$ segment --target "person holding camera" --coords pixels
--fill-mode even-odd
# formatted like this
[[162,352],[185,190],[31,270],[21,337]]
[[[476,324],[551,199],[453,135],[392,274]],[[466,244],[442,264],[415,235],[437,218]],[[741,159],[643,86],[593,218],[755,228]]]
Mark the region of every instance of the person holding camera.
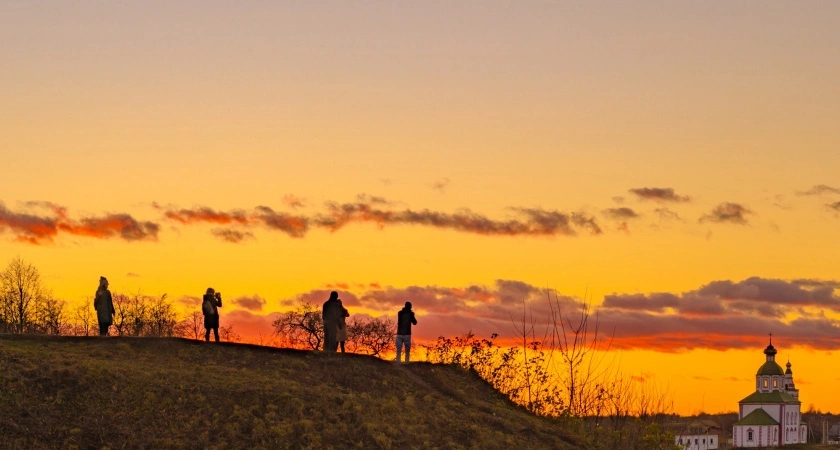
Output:
[[209,342],[211,329],[213,330],[215,337],[215,342],[219,342],[219,317],[218,308],[222,306],[221,294],[219,292],[215,292],[213,288],[208,288],[203,298],[202,309],[204,317],[204,325],[206,330],[205,337],[205,341]]

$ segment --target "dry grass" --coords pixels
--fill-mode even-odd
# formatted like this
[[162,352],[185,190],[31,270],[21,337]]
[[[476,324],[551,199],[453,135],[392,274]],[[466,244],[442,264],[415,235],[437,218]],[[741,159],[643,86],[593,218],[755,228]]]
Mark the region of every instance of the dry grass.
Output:
[[424,448],[540,448],[567,449],[576,448],[559,420],[536,417],[516,406],[474,375],[456,367],[416,363],[404,366],[361,355],[338,355],[235,344],[213,344],[173,338],[92,338],[0,335],[0,447],[13,449],[66,448],[172,448],[266,448]]

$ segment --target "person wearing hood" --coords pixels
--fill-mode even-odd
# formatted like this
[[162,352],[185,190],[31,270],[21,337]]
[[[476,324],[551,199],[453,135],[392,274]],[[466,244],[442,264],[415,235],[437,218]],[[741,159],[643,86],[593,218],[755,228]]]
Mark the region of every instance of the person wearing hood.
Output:
[[208,288],[203,298],[202,307],[202,312],[204,316],[204,325],[206,330],[205,335],[205,341],[209,342],[211,330],[214,332],[215,342],[219,342],[219,315],[218,308],[222,307],[221,293],[215,292],[213,288]]
[[405,345],[405,361],[406,363],[410,362],[411,332],[412,325],[416,325],[417,323],[414,312],[411,310],[412,306],[411,302],[406,302],[404,308],[398,312],[398,320],[396,342],[396,363],[400,362],[402,346]]

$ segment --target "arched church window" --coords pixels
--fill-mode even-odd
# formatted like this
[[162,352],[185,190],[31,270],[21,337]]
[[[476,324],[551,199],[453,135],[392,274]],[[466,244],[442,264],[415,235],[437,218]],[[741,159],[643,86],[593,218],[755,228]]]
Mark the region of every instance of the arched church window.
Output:
[[778,379],[775,379],[774,377],[773,383],[773,387],[776,388],[778,387]]
[[748,431],[747,440],[748,441],[753,441],[753,431]]
[[769,380],[765,379],[763,381],[763,387],[766,388],[768,387],[768,381]]

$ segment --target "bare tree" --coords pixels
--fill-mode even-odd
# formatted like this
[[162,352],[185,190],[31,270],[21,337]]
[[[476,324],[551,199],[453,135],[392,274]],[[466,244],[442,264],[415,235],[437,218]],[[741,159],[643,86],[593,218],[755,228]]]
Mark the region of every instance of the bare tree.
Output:
[[146,297],[145,299],[147,304],[145,321],[147,324],[145,336],[166,336],[170,337],[175,335],[175,326],[177,322],[177,316],[171,303],[167,301],[167,295],[164,294],[159,297]]
[[586,299],[570,314],[564,312],[557,294],[552,298],[549,290],[548,301],[551,312],[548,348],[560,356],[555,366],[566,392],[566,413],[575,416],[596,416],[603,412],[609,395],[607,389],[614,378],[617,366],[609,353],[613,338],[606,339],[601,336],[598,312],[592,312],[590,302]]
[[41,279],[38,269],[18,256],[12,259],[8,266],[0,274],[0,322],[8,332],[21,333],[27,331],[34,321],[36,303],[42,301],[46,296],[46,291]]
[[122,293],[116,293],[112,295],[115,312],[113,325],[118,336],[176,336],[176,326],[178,322],[174,307],[165,293],[158,297],[147,296],[139,293],[130,296]]
[[198,311],[194,311],[176,325],[175,330],[175,335],[182,337],[199,340],[203,335],[203,317],[202,313]]
[[83,304],[78,306],[74,311],[74,319],[75,323],[74,330],[74,334],[78,336],[89,336],[93,334],[93,329],[94,315],[90,304],[86,302]]
[[231,325],[219,327],[220,339],[223,341],[229,342],[233,342],[237,343],[241,341],[241,336],[234,331],[234,327]]
[[317,350],[321,348],[324,336],[323,325],[320,308],[313,304],[305,301],[301,301],[295,310],[283,314],[277,319],[272,324],[278,335],[281,343],[294,348],[308,348],[313,350]]
[[364,318],[354,317],[347,324],[348,337],[347,342],[350,351],[363,353],[379,357],[390,351],[395,349],[396,325],[393,321],[385,317],[365,319]]
[[60,335],[66,333],[68,325],[67,320],[67,315],[65,310],[66,302],[49,296],[36,302],[33,327],[34,331],[46,334]]

